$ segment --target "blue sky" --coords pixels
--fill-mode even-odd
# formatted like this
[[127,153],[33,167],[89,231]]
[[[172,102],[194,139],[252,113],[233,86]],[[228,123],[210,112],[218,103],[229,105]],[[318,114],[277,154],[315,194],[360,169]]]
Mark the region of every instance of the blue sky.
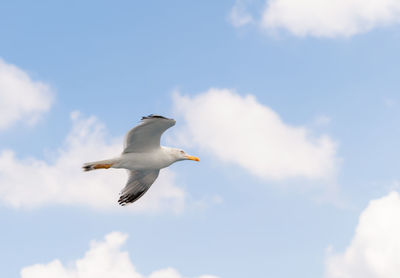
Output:
[[[84,271],[74,264],[79,259],[90,269],[100,268],[105,277],[274,277],[381,277],[399,277],[400,271],[395,262],[400,254],[399,226],[400,208],[398,163],[399,159],[399,42],[400,5],[397,0],[375,1],[365,5],[355,1],[325,1],[323,6],[312,0],[298,7],[295,0],[246,1],[191,2],[73,1],[5,2],[0,4],[0,119],[0,202],[1,234],[0,271],[2,277],[101,277]],[[174,117],[178,123],[163,138],[163,144],[184,148],[188,153],[201,157],[201,163],[180,162],[167,169],[142,199],[129,207],[117,207],[118,192],[125,184],[125,172],[114,170],[81,173],[81,163],[118,154],[122,150],[122,136],[144,116],[152,113]]]

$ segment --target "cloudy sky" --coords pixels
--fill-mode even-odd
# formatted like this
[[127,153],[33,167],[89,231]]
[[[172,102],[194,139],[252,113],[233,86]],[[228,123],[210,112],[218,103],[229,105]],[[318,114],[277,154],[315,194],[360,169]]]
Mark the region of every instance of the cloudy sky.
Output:
[[[400,0],[236,0],[226,1],[32,1],[3,1],[0,5],[0,198],[1,239],[0,277],[20,278],[237,278],[250,277],[299,278],[400,278],[400,167],[400,84],[399,80]],[[126,171],[112,169],[83,173],[80,166],[85,162],[112,157],[121,153],[123,136],[144,116],[153,113],[177,119],[177,125],[165,133],[162,144],[181,148],[201,158],[201,163],[184,161],[165,169],[146,195],[133,205],[126,207],[117,206],[118,194],[126,182]]]

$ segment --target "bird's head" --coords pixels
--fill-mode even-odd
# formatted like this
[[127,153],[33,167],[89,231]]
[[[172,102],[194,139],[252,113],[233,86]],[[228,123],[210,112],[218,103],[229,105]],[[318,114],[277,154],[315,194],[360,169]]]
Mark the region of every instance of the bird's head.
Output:
[[183,160],[187,160],[200,161],[200,159],[198,157],[192,156],[188,154],[183,150],[174,148],[173,150],[172,148],[172,152],[177,162],[178,161]]

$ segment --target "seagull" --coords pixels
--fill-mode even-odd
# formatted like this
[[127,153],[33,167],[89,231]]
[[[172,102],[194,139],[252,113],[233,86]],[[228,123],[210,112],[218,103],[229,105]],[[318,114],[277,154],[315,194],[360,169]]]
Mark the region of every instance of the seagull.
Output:
[[125,187],[122,189],[118,203],[123,206],[134,202],[144,195],[157,178],[161,169],[169,166],[175,162],[183,160],[201,161],[198,157],[189,155],[183,150],[175,148],[160,146],[160,139],[162,134],[169,128],[175,125],[176,121],[159,115],[152,114],[142,118],[140,123],[129,131],[125,138],[124,149],[121,155],[116,158],[86,163],[82,166],[84,171],[89,171],[98,169],[121,168],[127,169],[129,173],[129,177]]

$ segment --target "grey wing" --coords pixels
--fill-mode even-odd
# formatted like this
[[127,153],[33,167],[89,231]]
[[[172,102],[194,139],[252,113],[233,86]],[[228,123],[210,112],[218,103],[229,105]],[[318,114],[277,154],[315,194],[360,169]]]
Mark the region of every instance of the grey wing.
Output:
[[162,116],[156,115],[151,115],[142,118],[142,122],[137,126],[130,130],[127,134],[125,138],[124,150],[123,153],[142,152],[147,152],[155,149],[160,147],[160,142],[161,136],[165,130],[175,125],[175,120],[166,118]]
[[120,194],[120,199],[119,197],[118,203],[123,206],[134,202],[140,198],[147,191],[157,178],[159,174],[159,169],[155,170],[146,170],[142,171],[132,170],[128,171],[130,172],[129,178],[126,185],[123,189]]

